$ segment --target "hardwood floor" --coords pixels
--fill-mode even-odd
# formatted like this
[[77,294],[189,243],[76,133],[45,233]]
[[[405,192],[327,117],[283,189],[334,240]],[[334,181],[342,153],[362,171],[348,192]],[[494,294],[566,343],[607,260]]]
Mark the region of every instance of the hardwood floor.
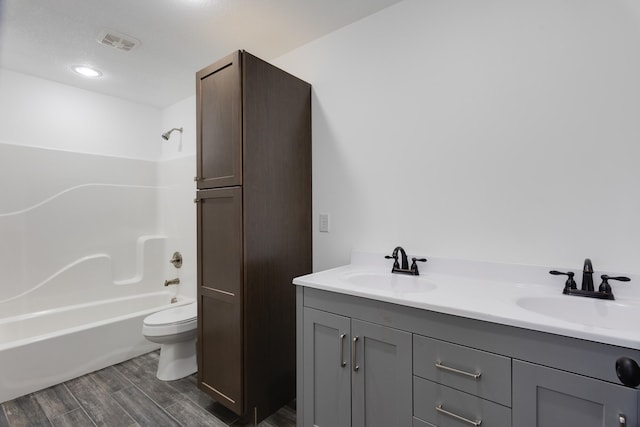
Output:
[[[165,382],[158,380],[155,375],[159,353],[156,351],[61,384],[3,403],[0,412],[0,427],[45,426],[77,427],[92,426],[111,426],[115,427],[136,426],[160,427],[165,426],[194,426],[233,427],[245,425],[237,416],[213,400],[197,388],[195,375],[175,381]],[[288,405],[260,423],[259,427],[295,427],[295,409]]]

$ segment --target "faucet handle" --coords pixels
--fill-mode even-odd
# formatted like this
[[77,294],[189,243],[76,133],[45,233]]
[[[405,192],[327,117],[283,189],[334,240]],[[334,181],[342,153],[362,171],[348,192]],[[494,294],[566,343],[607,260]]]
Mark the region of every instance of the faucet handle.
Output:
[[612,277],[607,275],[603,275],[600,277],[604,280],[615,280],[625,282],[629,282],[631,279],[629,277],[621,276]]
[[602,292],[608,294],[612,294],[612,290],[610,285],[607,280],[615,280],[625,282],[629,282],[630,278],[629,277],[621,276],[612,277],[607,275],[601,275],[602,281],[602,282],[599,287],[599,292]]
[[416,262],[427,262],[427,259],[425,258],[420,258],[412,257],[412,263],[410,269],[415,275],[418,275],[419,274],[418,269]]
[[552,270],[548,272],[552,275],[565,275],[569,277],[565,283],[565,291],[572,289],[577,289],[577,285],[574,279],[573,278],[575,274],[574,272],[561,272],[556,270]]
[[386,254],[385,259],[394,259],[393,269],[394,268],[399,268],[398,257],[397,253],[393,253],[395,254],[391,256],[387,255]]

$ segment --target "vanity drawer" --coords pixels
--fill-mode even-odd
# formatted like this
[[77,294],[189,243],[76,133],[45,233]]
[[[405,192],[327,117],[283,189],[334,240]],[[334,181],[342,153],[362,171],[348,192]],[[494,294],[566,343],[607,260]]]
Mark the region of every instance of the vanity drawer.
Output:
[[414,417],[440,427],[457,427],[478,425],[484,427],[511,427],[511,409],[489,401],[416,376],[414,376]]
[[506,357],[450,343],[417,335],[414,335],[413,371],[415,375],[498,403],[506,406],[511,407],[511,359]]

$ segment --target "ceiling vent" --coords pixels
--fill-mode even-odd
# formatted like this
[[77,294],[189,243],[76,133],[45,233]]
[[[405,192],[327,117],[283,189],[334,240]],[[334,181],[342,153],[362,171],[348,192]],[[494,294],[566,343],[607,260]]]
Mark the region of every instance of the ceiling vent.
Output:
[[140,41],[134,38],[121,33],[116,32],[111,30],[105,30],[100,33],[97,39],[98,42],[103,45],[108,46],[121,51],[128,52],[130,51],[140,44]]

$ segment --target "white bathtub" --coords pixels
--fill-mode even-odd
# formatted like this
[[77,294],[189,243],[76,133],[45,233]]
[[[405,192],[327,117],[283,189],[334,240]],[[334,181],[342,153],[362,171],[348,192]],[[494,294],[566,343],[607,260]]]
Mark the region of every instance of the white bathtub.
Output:
[[192,299],[181,298],[174,304],[169,303],[174,294],[171,290],[75,305],[5,318],[0,318],[0,403],[120,362],[156,349],[158,345],[147,341],[142,334],[142,321],[147,315],[165,308],[190,303]]

